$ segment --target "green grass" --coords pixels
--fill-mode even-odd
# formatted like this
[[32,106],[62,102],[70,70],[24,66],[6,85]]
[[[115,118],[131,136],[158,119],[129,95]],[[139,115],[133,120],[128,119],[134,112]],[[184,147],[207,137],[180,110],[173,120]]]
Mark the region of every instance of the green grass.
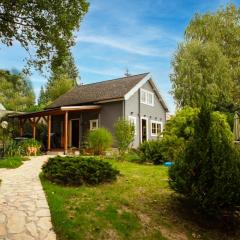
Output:
[[168,239],[173,240],[197,239],[212,240],[222,239],[235,240],[240,239],[220,230],[222,228],[213,224],[206,224],[206,220],[200,222],[201,216],[192,214],[188,205],[184,205],[169,188],[168,183],[168,168],[161,166],[141,165],[134,163],[109,160],[116,168],[120,170],[121,175],[116,182],[92,187],[87,186],[75,187],[69,187],[59,186],[48,181],[41,177],[43,187],[47,195],[49,205],[52,216],[53,225],[59,240],[104,239],[137,239],[141,240],[146,239],[151,240],[155,239],[162,240]]
[[25,159],[19,156],[16,156],[12,157],[6,157],[2,159],[0,159],[0,168],[16,168],[22,165],[22,164]]

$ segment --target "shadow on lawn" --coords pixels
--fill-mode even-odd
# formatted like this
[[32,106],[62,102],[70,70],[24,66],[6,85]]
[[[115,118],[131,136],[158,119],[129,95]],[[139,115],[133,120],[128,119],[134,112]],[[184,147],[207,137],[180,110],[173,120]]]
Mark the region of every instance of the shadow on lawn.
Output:
[[[158,203],[155,203],[156,210],[162,215],[164,213],[163,219],[166,219],[166,223],[181,226],[189,232],[193,237],[196,233],[203,236],[204,234],[207,238],[205,239],[239,239],[240,233],[239,224],[240,226],[240,213],[238,212],[234,215],[220,215],[214,218],[207,215],[198,211],[196,206],[195,206],[188,200],[176,194],[171,193],[168,198],[164,205],[162,203],[157,206]],[[214,236],[214,238],[209,238],[209,236]],[[200,236],[199,239],[203,239]]]

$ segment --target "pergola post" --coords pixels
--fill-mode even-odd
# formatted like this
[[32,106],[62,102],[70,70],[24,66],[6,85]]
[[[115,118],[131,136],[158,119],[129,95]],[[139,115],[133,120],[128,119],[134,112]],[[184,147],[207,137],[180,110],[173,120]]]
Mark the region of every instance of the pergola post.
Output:
[[23,135],[23,119],[21,118],[19,119],[20,127],[20,137],[24,136]]
[[33,118],[33,125],[32,123],[33,131],[33,139],[36,139],[36,125],[35,118]]
[[66,110],[65,115],[64,127],[65,125],[64,130],[64,152],[65,156],[67,154],[68,146],[68,113]]
[[47,120],[48,124],[48,151],[52,150],[51,149],[51,116],[49,115],[47,119],[48,121]]

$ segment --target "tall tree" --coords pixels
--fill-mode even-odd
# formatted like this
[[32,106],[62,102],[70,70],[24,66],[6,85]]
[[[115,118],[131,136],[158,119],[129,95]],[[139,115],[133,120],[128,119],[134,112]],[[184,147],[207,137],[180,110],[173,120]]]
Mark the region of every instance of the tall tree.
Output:
[[54,58],[51,65],[51,75],[49,78],[44,91],[44,88],[41,89],[40,97],[39,100],[39,104],[41,104],[45,106],[49,104],[63,94],[71,89],[77,85],[79,77],[77,68],[74,61],[73,57],[70,51],[67,54],[59,60],[59,57]]
[[22,111],[28,111],[29,108],[34,105],[35,99],[34,91],[33,90],[32,85],[29,79],[27,79],[25,75],[21,73],[17,73],[13,74],[11,72],[3,70],[0,70],[0,102],[5,106],[7,110]]
[[38,69],[42,68],[44,64],[49,63],[54,57],[59,56],[59,59],[67,53],[69,49],[74,43],[74,31],[78,30],[80,26],[80,23],[83,17],[88,10],[89,5],[87,0],[50,0],[52,1],[44,0],[33,0],[29,1],[23,0],[19,0],[15,1],[0,1],[0,42],[8,46],[12,46],[17,40],[29,53],[33,46],[35,50],[34,57],[28,58],[28,63],[35,65]]
[[172,64],[173,66],[173,73],[170,77],[172,84],[172,92],[177,103],[178,107],[190,106],[191,107],[201,107],[202,105],[209,104],[213,109],[224,110],[232,104],[232,85],[230,68],[228,60],[222,53],[218,46],[214,43],[210,42],[203,43],[199,41],[191,41],[180,45]]
[[185,32],[185,41],[199,40],[204,43],[209,41],[213,42],[218,45],[224,56],[226,56],[228,60],[230,65],[229,69],[231,74],[231,78],[234,84],[233,94],[235,103],[238,104],[240,103],[240,50],[240,8],[238,8],[232,4],[227,5],[225,9],[223,8],[214,13],[207,13],[203,15],[197,14],[192,20],[187,28]]

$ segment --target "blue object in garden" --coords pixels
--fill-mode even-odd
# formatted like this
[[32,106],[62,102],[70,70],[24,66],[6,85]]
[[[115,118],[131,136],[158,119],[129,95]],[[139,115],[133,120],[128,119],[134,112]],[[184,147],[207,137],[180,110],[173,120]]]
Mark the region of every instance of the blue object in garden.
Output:
[[173,165],[175,163],[171,162],[164,162],[164,166],[169,167]]

